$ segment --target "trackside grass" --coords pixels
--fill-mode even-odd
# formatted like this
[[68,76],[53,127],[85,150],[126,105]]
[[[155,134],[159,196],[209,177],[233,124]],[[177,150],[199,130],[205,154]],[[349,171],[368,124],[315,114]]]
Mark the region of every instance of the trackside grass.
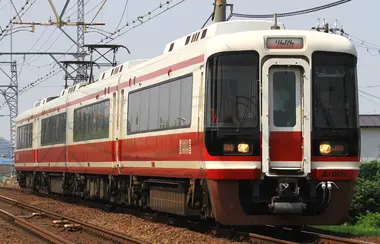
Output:
[[343,225],[339,226],[314,226],[314,228],[316,228],[329,231],[336,232],[358,236],[380,236],[380,229],[376,228],[369,228],[357,226]]

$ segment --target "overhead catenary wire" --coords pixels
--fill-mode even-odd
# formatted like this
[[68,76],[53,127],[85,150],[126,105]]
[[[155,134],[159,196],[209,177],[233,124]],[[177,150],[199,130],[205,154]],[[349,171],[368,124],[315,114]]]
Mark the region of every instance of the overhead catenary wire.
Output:
[[[26,88],[19,91],[22,91],[21,94],[25,92],[43,82],[54,76],[47,76],[47,78],[44,77],[46,76],[43,76],[41,77],[23,88]],[[152,19],[152,16],[144,22],[144,21],[141,21],[141,18],[137,17],[134,21],[128,23],[135,23],[138,21],[141,23],[137,25],[132,27],[124,32],[118,34],[119,35],[114,38],[116,38],[135,28],[149,20]],[[50,74],[56,74],[60,73],[57,71],[60,69],[53,69]],[[151,15],[154,10],[157,10],[157,8],[149,12],[145,15],[143,16]],[[109,36],[113,36],[117,34],[117,33],[114,32],[114,33],[109,34]],[[127,25],[126,23],[126,26],[124,26],[118,29],[118,30],[120,33],[120,29],[124,28],[125,29]],[[181,3],[186,0],[183,0],[178,3],[177,4]],[[165,12],[169,9],[166,10],[162,12]],[[112,41],[111,39],[109,42]],[[175,0],[170,1],[171,2]],[[162,7],[163,6],[159,7],[162,8]]]
[[[55,63],[55,61],[50,62],[46,64],[41,65],[37,66],[31,64],[35,62],[41,57],[39,56],[30,62],[30,60],[37,55],[30,55],[24,62],[23,60],[23,65],[26,65],[34,67],[42,68],[48,66],[49,66]],[[52,36],[57,29],[55,28],[52,33],[51,32],[48,38],[40,47],[37,51],[38,52],[39,51],[45,46]],[[44,52],[46,52],[52,48],[52,47],[56,42],[62,34],[62,32],[60,32],[58,36],[56,38],[50,45],[49,47],[44,50]],[[103,0],[90,10],[85,13],[85,15],[87,15],[93,11],[101,4]],[[61,60],[65,55],[63,55],[56,59],[58,60]],[[66,53],[70,51],[74,46],[73,44]],[[86,6],[90,1],[91,0],[87,0],[85,3]],[[78,11],[76,11],[72,13],[69,17],[75,14]],[[69,10],[76,6],[75,3]],[[28,50],[27,53],[30,52],[32,48]],[[41,39],[42,36],[41,35],[39,39]],[[34,45],[35,46],[36,42]]]
[[[33,81],[28,83],[29,84],[25,86],[19,90],[18,94],[19,96],[24,93],[42,83],[57,75],[63,71],[59,68],[57,68],[52,70],[48,73],[43,76],[41,76],[37,79]],[[132,28],[127,30],[121,34],[114,38],[121,37],[119,36],[123,35],[131,30],[136,28],[142,24],[156,17],[173,8],[186,0],[182,0],[171,6],[168,6],[167,8],[153,16],[150,17],[146,20],[137,25],[132,27]],[[156,10],[159,9],[175,0],[173,0],[165,2],[165,4],[160,4],[160,6],[151,11],[150,11],[145,15],[143,16],[147,16],[151,14],[155,11],[155,12],[159,12]],[[5,100],[0,106],[1,110],[6,104]],[[127,24],[124,26],[128,26]],[[123,27],[119,28],[122,29]],[[110,35],[114,35],[114,32],[113,34]]]
[[117,30],[119,27],[124,17],[128,4],[128,2],[130,1],[126,0],[124,7],[123,12],[118,24],[115,29]]
[[[24,4],[21,8],[21,9],[17,15],[12,17],[9,22],[4,29],[3,27],[1,32],[0,43],[8,33],[12,24],[13,20],[16,20],[19,16],[19,18],[24,17],[22,16],[26,14],[26,13],[33,5],[37,0],[33,0],[31,3],[30,0],[26,0]],[[27,8],[27,6],[30,2],[30,4]],[[19,20],[21,19],[17,19]]]
[[[107,1],[108,0],[101,0],[100,2],[91,9],[85,13],[85,17],[96,9],[103,3]],[[31,61],[28,60],[32,59],[32,58],[37,55],[33,55],[31,56],[26,60],[30,62],[26,63],[26,65],[32,66],[32,64],[40,58],[40,56]],[[45,48],[44,52],[49,51],[56,42],[62,34],[62,32],[61,31],[58,37],[57,37],[55,41],[53,41],[51,45],[46,49]],[[42,68],[48,66],[50,66],[55,63],[55,61],[51,61],[51,62],[41,65],[35,67]],[[53,33],[51,33],[49,37],[45,42],[38,50],[39,51],[44,47],[47,42],[51,37]],[[76,44],[72,45],[66,53],[68,53],[75,45]],[[61,60],[65,55],[63,55],[59,57],[58,56],[57,60]],[[90,1],[91,0],[87,0],[85,3],[86,6]],[[78,11],[74,11],[70,16],[74,15]],[[54,32],[58,29],[54,29],[53,32]],[[72,9],[73,7],[69,8]],[[74,6],[76,6],[75,4]]]
[[[176,0],[169,0],[165,2],[160,4],[159,5],[159,6],[152,10],[147,12],[145,15],[139,16],[135,19],[126,23],[116,30],[110,34],[105,36],[106,37],[101,38],[98,44],[101,43],[105,42],[106,44],[119,37],[125,34],[131,30],[147,22],[148,21],[153,19],[173,8],[186,1],[187,0],[180,0],[175,3],[173,5],[169,5]],[[161,9],[167,5],[167,9]],[[127,30],[123,31],[123,30],[127,28]]]
[[[353,0],[340,0],[332,3],[327,4],[316,7],[311,8],[297,11],[287,12],[283,13],[279,13],[278,12],[277,17],[288,17],[292,16],[308,14],[314,12],[337,6],[343,4],[344,4],[349,2]],[[273,14],[249,14],[235,13],[231,13],[231,15],[227,18],[229,19],[232,17],[253,18],[273,18]]]

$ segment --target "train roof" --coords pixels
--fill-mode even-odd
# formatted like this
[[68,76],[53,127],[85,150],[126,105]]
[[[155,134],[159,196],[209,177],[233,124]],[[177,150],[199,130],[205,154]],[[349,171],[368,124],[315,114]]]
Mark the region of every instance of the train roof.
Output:
[[167,56],[172,55],[188,48],[198,46],[206,49],[205,40],[209,40],[209,47],[213,48],[222,45],[219,40],[214,37],[231,34],[224,41],[224,45],[229,41],[236,41],[246,33],[254,31],[256,33],[254,38],[262,41],[264,36],[273,35],[281,35],[285,34],[291,36],[303,35],[309,37],[309,43],[322,43],[321,46],[330,46],[331,49],[338,47],[343,50],[349,50],[352,54],[356,55],[356,50],[350,46],[353,46],[347,38],[338,35],[330,34],[309,30],[286,30],[284,24],[277,22],[278,30],[270,30],[273,25],[273,21],[255,20],[235,20],[224,22],[214,23],[208,26],[181,37],[167,44],[164,49],[162,54],[150,59],[140,59],[127,61],[115,67],[108,69],[101,73],[97,82],[91,84],[83,83],[74,85],[62,91],[59,97],[48,97],[39,101],[35,102],[33,107],[18,116],[17,120],[29,117],[34,114],[37,110],[41,110],[48,104],[59,104],[63,102],[59,98],[66,97],[71,93],[80,89],[85,86],[96,88],[98,83],[113,76],[120,75],[120,73],[128,73],[146,66],[160,61]]
[[[163,53],[156,58],[163,56],[167,54],[173,53],[193,44],[199,42],[200,40],[207,39],[217,36],[234,33],[241,32],[251,31],[266,30],[270,30],[271,26],[273,26],[273,21],[253,20],[234,20],[223,22],[215,23],[201,29],[179,38],[167,44],[164,49]],[[109,69],[101,73],[98,80],[101,80],[116,74],[120,72],[120,68],[124,72],[125,72],[138,67],[142,65],[147,61],[152,59],[140,59],[134,60],[127,61],[121,64],[116,67]],[[280,30],[285,29],[285,26],[281,23],[277,23]]]

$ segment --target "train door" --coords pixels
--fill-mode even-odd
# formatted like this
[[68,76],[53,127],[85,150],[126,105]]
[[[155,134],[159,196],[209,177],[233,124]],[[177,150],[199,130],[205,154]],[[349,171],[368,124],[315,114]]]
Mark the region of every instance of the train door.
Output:
[[263,80],[262,84],[263,88],[262,92],[263,105],[262,146],[263,172],[270,176],[283,175],[305,175],[310,172],[310,155],[311,151],[310,144],[310,125],[311,121],[310,116],[310,86],[308,74],[304,71],[310,71],[309,65],[304,60],[290,59],[269,59],[263,66]]

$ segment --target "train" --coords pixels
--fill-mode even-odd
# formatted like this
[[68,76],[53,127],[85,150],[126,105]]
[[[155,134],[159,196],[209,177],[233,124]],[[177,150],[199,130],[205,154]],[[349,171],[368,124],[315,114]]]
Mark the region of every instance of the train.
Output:
[[313,30],[295,30],[285,29],[284,23],[258,20],[232,20],[212,24],[168,43],[162,54],[152,58],[126,61],[101,72],[97,81],[77,83],[61,91],[60,95],[47,97],[34,103],[33,107],[18,115],[15,155],[15,165],[19,186],[48,194],[56,194],[109,203],[124,207],[213,221],[221,225],[234,226],[274,225],[279,226],[328,225],[343,224],[347,219],[360,167],[360,133],[358,121],[358,97],[357,52],[350,40],[344,36]]

